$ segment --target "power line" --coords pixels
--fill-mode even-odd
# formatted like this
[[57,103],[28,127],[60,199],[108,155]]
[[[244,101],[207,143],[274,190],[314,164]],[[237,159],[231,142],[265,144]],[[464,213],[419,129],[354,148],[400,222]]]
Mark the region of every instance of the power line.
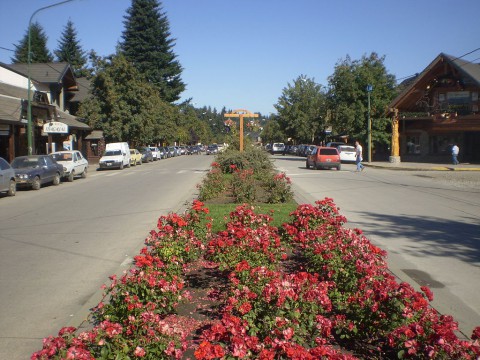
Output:
[[[456,58],[452,59],[452,61],[454,61],[462,58],[475,52],[480,50],[480,48],[478,48],[471,51]],[[418,75],[418,73],[416,73],[411,75],[395,79],[398,81],[410,78]],[[471,61],[467,61],[467,63],[472,63],[480,58],[478,58]],[[460,67],[467,65],[465,64],[461,66]]]

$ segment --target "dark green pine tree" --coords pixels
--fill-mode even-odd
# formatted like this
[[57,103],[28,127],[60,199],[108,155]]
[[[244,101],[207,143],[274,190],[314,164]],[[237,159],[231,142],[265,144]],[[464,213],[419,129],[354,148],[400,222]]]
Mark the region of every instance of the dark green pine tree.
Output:
[[[37,22],[31,24],[30,30],[31,46],[31,63],[45,63],[53,61],[53,57],[51,53],[47,47],[47,42],[48,38],[40,24]],[[13,58],[11,58],[13,63],[28,63],[28,28],[23,38],[18,45],[14,45],[15,47],[15,53]]]
[[77,33],[71,20],[68,20],[63,32],[61,38],[58,42],[58,48],[54,52],[58,62],[65,62],[69,63],[72,67],[76,76],[79,77],[84,77],[89,74],[86,68],[87,58],[85,52],[82,48],[77,38]]
[[132,5],[127,11],[124,22],[125,28],[122,35],[123,41],[121,44],[121,50],[127,59],[144,75],[146,79],[158,89],[163,100],[172,103],[180,99],[180,94],[186,89],[181,77],[182,68],[173,50],[175,44],[169,29],[169,22],[165,13],[162,13],[161,3],[156,0],[132,0]]

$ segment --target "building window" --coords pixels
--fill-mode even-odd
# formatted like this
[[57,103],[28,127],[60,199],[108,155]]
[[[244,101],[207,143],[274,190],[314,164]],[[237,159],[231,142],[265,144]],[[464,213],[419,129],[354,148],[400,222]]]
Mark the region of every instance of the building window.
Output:
[[409,154],[420,154],[420,137],[417,135],[413,135],[415,136],[407,136],[407,140],[406,145],[407,146],[406,153]]

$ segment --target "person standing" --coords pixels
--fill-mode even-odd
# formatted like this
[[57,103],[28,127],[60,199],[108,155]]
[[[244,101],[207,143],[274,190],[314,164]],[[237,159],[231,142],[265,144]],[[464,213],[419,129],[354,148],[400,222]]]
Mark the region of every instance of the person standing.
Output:
[[459,151],[459,147],[454,143],[452,147],[452,161],[454,165],[458,165],[459,164],[458,157]]
[[357,172],[362,171],[364,170],[364,166],[361,162],[363,161],[363,159],[362,155],[363,149],[358,140],[355,142],[356,154],[356,160]]

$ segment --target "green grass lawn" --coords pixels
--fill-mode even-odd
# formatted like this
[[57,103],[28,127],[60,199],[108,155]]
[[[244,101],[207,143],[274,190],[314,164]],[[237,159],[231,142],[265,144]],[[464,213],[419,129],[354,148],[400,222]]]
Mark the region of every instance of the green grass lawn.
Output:
[[[267,214],[273,217],[272,226],[279,227],[284,223],[290,221],[290,213],[296,209],[298,205],[294,202],[289,203],[273,204],[265,204],[265,203],[254,205],[256,213],[263,214]],[[212,232],[214,233],[225,230],[225,223],[229,221],[229,215],[240,204],[207,204],[206,205],[210,211],[209,216],[213,219]]]

